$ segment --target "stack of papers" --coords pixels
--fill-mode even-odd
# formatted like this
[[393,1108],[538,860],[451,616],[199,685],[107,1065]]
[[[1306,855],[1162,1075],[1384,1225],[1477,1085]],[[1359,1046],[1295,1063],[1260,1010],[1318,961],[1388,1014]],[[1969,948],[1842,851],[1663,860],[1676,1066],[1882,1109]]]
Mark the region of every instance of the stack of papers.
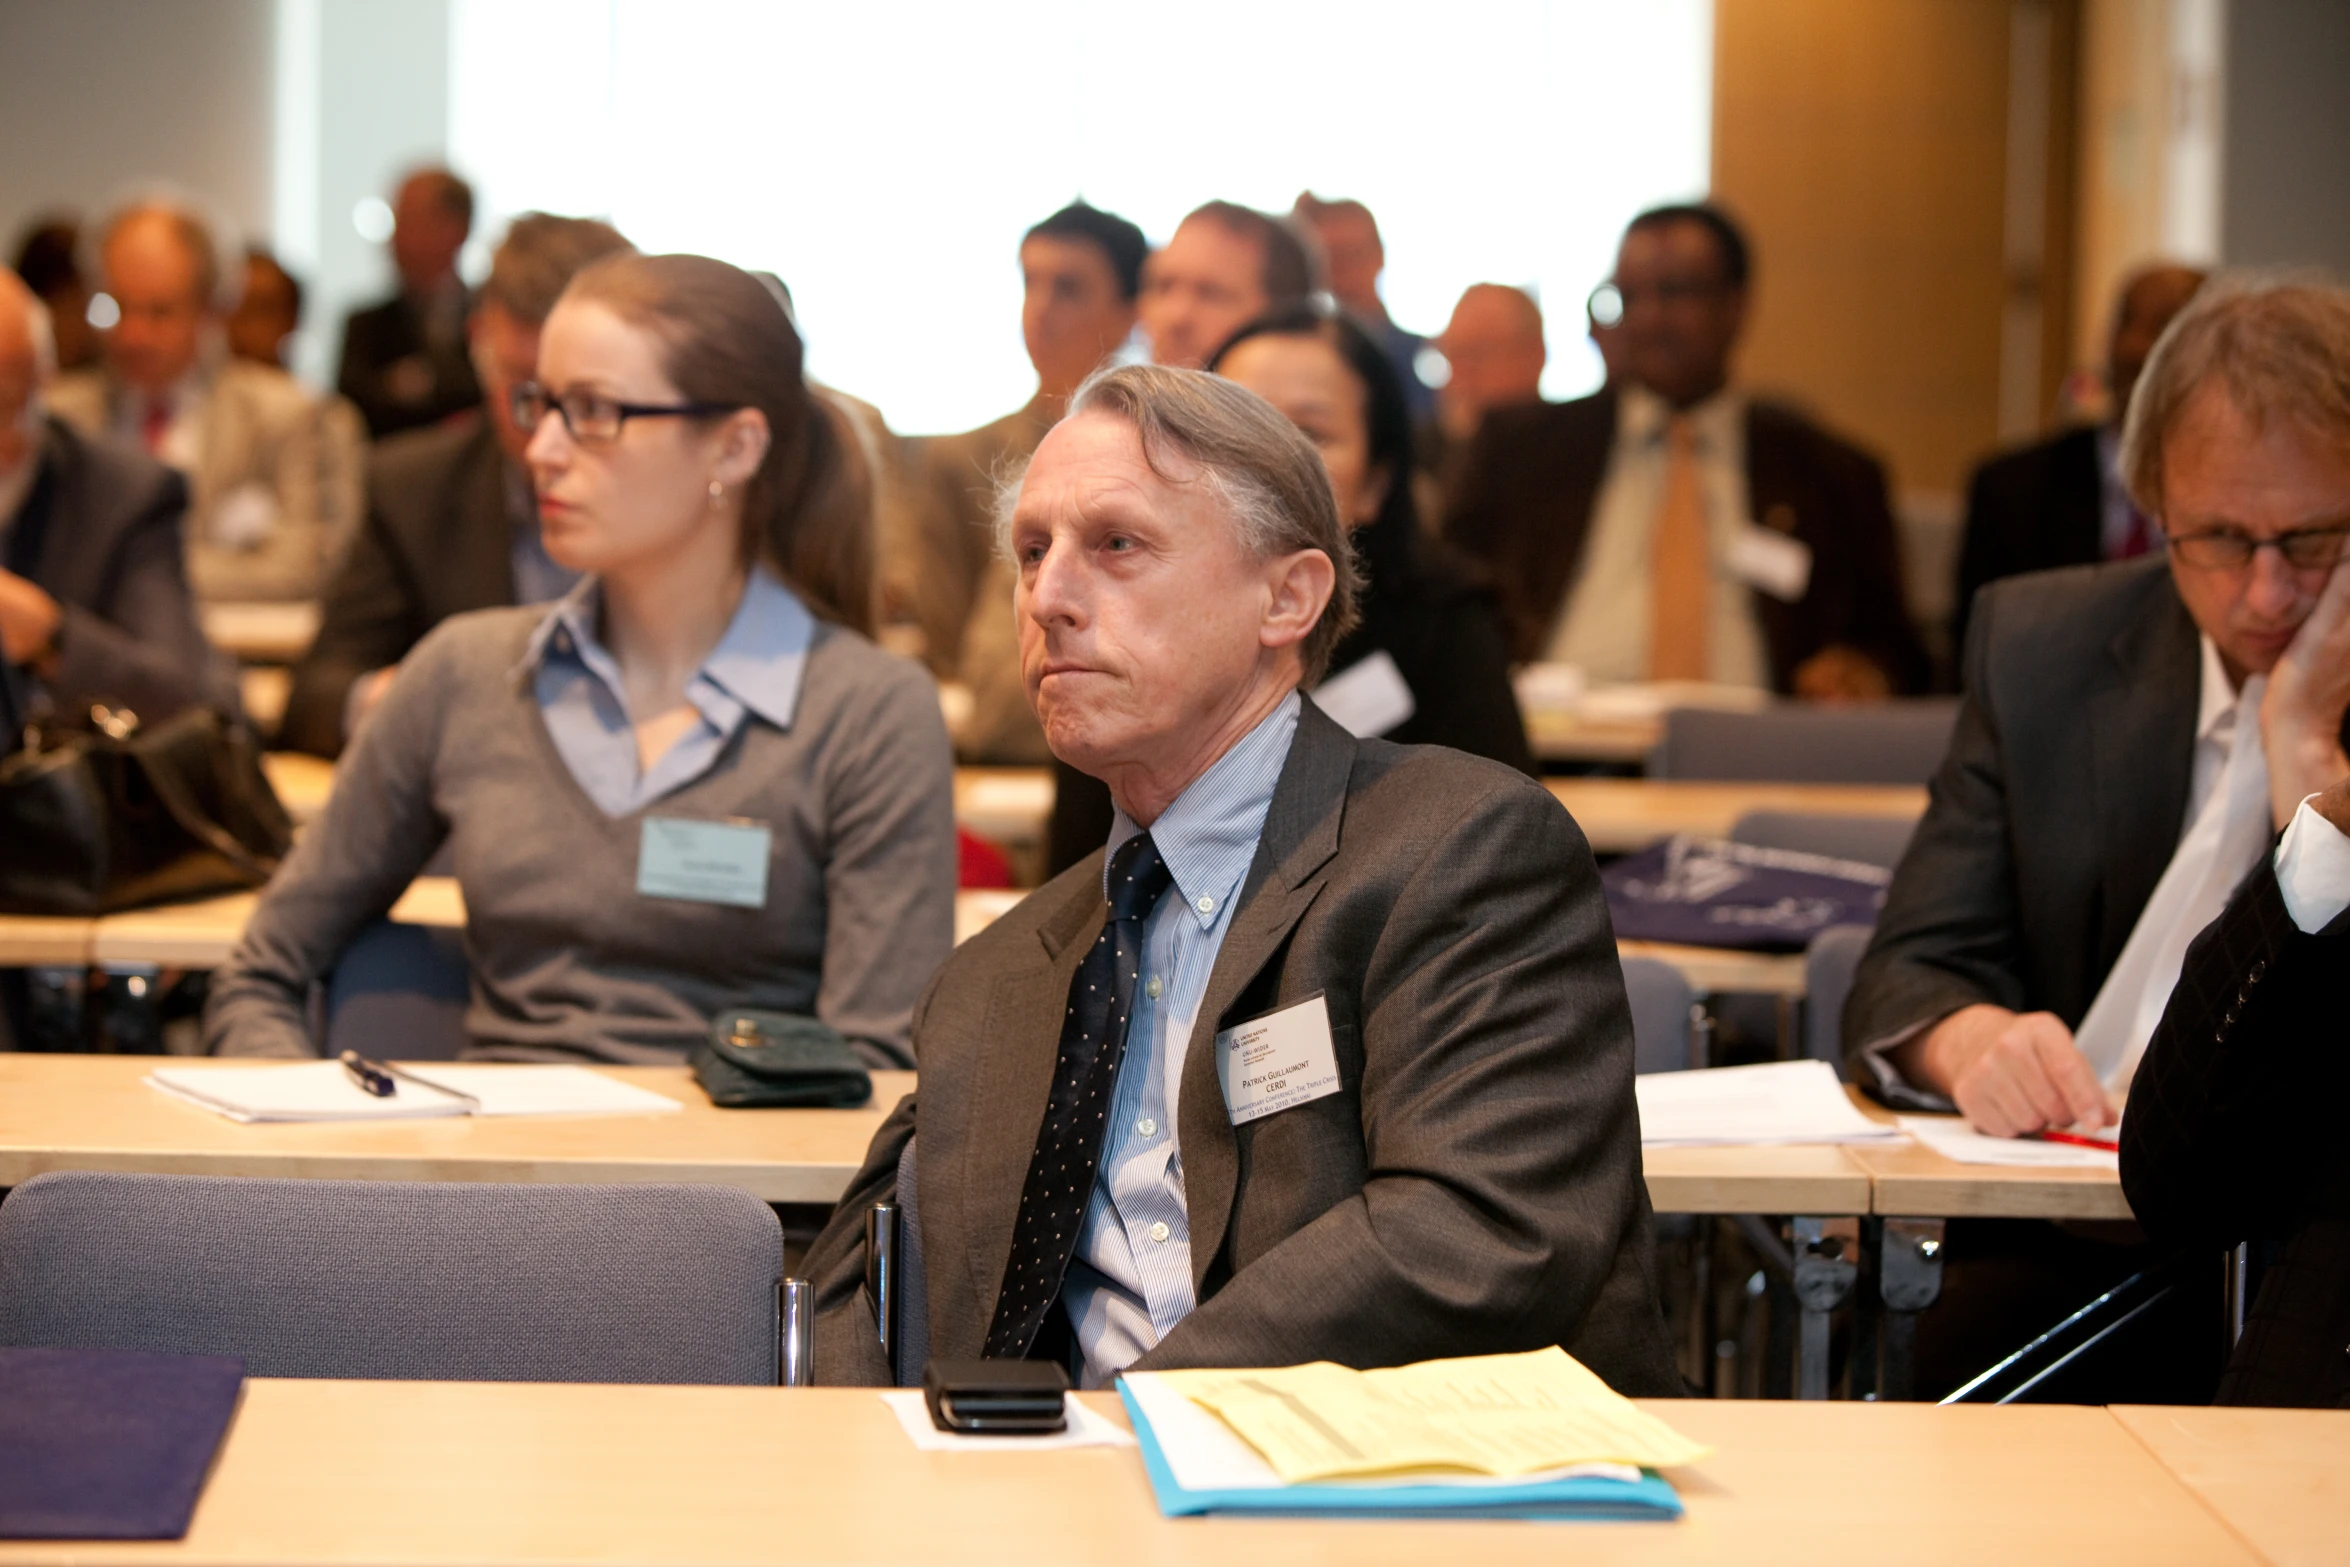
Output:
[[1901,1129],[1932,1150],[1958,1163],[1992,1166],[2118,1170],[2118,1149],[2085,1147],[2077,1144],[2025,1139],[1991,1137],[1972,1130],[1962,1116],[1904,1115],[1897,1118]]
[[1453,1516],[1672,1518],[1680,1514],[1678,1497],[1652,1470],[1693,1462],[1710,1452],[1639,1409],[1558,1348],[1526,1354],[1473,1357],[1365,1372],[1326,1363],[1272,1370],[1129,1373],[1119,1382],[1162,1512],[1169,1516],[1214,1512],[1375,1515],[1440,1512]]
[[157,1067],[145,1080],[165,1094],[241,1122],[313,1122],[422,1119],[472,1115],[488,1117],[610,1115],[676,1112],[681,1103],[581,1067],[564,1065],[422,1063],[403,1067],[395,1094],[381,1099],[364,1092],[337,1061],[280,1065]]
[[1740,1144],[1900,1142],[1903,1134],[1897,1127],[1869,1119],[1854,1106],[1832,1068],[1823,1061],[1808,1060],[1641,1075],[1635,1081],[1643,1147]]

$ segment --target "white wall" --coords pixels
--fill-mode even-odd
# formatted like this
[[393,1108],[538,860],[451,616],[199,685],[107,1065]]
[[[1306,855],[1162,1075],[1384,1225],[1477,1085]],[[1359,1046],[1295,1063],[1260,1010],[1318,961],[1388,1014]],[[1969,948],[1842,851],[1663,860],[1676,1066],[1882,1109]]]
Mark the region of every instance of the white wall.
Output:
[[271,216],[273,0],[0,0],[0,193],[0,238],[10,258],[26,223],[54,208],[72,208],[95,220],[109,204],[138,185],[162,180],[205,198],[227,219],[249,233],[266,233]]

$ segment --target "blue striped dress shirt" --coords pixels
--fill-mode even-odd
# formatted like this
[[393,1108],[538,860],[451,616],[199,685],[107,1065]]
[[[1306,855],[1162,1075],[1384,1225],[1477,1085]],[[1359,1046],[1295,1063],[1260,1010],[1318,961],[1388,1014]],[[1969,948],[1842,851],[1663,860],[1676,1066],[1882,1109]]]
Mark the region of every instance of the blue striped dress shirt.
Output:
[[[1294,692],[1189,786],[1148,829],[1174,880],[1145,925],[1143,966],[1097,1177],[1063,1290],[1081,1359],[1084,1386],[1101,1387],[1156,1343],[1195,1306],[1181,1155],[1175,1130],[1178,1093],[1194,1023],[1295,734],[1301,698]],[[1142,829],[1120,810],[1108,841],[1111,852]]]

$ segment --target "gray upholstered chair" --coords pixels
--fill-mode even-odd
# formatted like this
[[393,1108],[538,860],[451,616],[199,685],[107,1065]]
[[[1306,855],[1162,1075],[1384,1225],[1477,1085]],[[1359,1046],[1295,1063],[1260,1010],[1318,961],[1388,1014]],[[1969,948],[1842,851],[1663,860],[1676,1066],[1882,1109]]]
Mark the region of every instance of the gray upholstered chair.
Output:
[[1830,1063],[1843,1073],[1841,1018],[1857,969],[1873,933],[1873,925],[1839,925],[1822,931],[1812,939],[1806,950],[1806,1005],[1804,1049],[1807,1056]]
[[1683,1070],[1697,1064],[1692,1039],[1696,998],[1691,986],[1679,970],[1656,958],[1623,958],[1621,965],[1634,1028],[1636,1074]]
[[1890,871],[1897,866],[1918,826],[1917,819],[1784,811],[1758,810],[1741,815],[1729,833],[1731,841],[1760,847],[1808,853],[1856,861]]
[[744,1191],[710,1186],[554,1186],[277,1180],[65,1172],[35,1176],[0,1203],[0,1345],[123,1347],[241,1356],[254,1376],[775,1384],[782,1233],[772,1210]]
[[1947,749],[1959,705],[1955,698],[1929,698],[1840,706],[1777,705],[1757,712],[1674,709],[1666,714],[1663,736],[1651,759],[1650,775],[1673,779],[1901,785],[1929,782]]

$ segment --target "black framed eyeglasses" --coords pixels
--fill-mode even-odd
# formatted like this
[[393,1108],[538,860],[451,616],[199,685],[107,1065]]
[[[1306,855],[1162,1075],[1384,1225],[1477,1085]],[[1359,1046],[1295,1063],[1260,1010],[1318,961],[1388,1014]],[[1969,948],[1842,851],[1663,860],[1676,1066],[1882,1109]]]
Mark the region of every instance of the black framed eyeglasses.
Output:
[[2259,548],[2274,547],[2289,567],[2307,572],[2331,568],[2350,546],[2350,523],[2286,531],[2269,537],[2256,537],[2237,529],[2223,528],[2173,535],[2167,540],[2170,550],[2189,565],[2206,569],[2240,571],[2248,567]]
[[519,429],[534,433],[551,410],[559,415],[574,442],[603,444],[617,439],[628,419],[651,417],[710,417],[733,413],[737,405],[701,402],[660,405],[622,402],[590,391],[576,390],[557,396],[537,382],[522,382],[511,391],[511,411]]

